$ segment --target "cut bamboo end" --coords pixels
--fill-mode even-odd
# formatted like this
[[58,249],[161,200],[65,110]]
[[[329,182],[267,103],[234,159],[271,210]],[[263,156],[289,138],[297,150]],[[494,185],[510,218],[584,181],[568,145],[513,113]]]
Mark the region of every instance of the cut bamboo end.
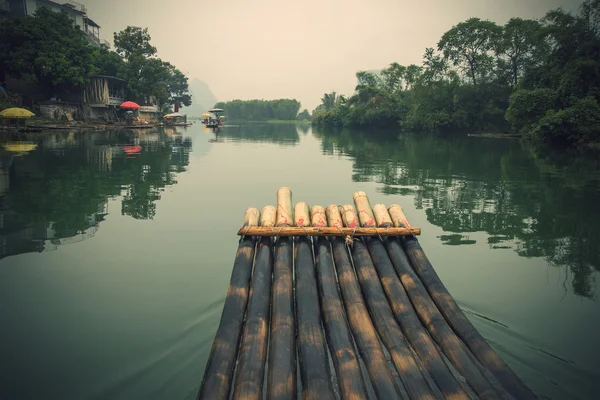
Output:
[[366,192],[362,191],[358,191],[353,194],[353,200],[355,200],[359,197],[365,197],[367,196]]
[[311,221],[311,225],[314,227],[326,227],[327,225],[327,221],[325,213],[325,208],[321,206],[317,205],[314,205],[310,210]]
[[354,227],[356,228],[334,226],[326,227],[279,227],[275,229],[271,226],[245,227],[241,228],[237,234],[239,235],[277,237],[304,236],[326,236],[330,237],[335,236],[379,236],[383,237],[390,236],[403,236],[420,235],[422,229],[418,228],[403,228],[389,227],[385,228],[365,227]]
[[407,218],[402,208],[399,204],[393,204],[388,209],[390,216],[394,226],[399,227],[405,227],[410,228],[411,226],[407,219]]
[[261,218],[260,219],[262,228],[263,227],[271,227],[275,226],[276,217],[277,211],[274,206],[270,205],[263,207]]
[[342,207],[342,221],[344,225],[345,226],[350,228],[359,227],[360,227],[358,218],[354,206],[350,205],[345,205],[343,206]]
[[294,211],[294,222],[295,226],[302,227],[311,226],[311,221],[309,213],[309,205],[305,202],[299,202],[295,204]]
[[376,204],[373,208],[373,212],[378,227],[383,227],[394,226],[391,218],[384,204]]
[[260,217],[260,212],[257,208],[253,207],[248,207],[250,208],[246,209],[243,222],[243,226],[258,226]]
[[329,205],[326,209],[326,215],[329,228],[330,227],[343,227],[342,217],[341,216],[340,211],[337,205]]
[[375,219],[373,215],[369,200],[365,192],[360,191],[355,193],[354,193],[353,197],[357,212],[360,222],[361,226],[366,227],[376,227]]
[[292,204],[292,193],[290,187],[280,187],[277,192],[277,205],[276,226],[289,226],[293,225]]

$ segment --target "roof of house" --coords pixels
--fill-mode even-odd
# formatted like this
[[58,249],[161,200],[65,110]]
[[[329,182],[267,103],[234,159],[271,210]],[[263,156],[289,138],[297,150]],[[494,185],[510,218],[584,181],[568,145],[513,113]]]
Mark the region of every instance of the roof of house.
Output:
[[62,4],[55,1],[49,0],[37,0],[40,2],[49,4],[63,9],[66,11],[72,11],[79,14],[85,14],[85,12],[81,10],[76,8],[73,4],[66,3],[62,3]]
[[87,18],[86,19],[88,25],[93,27],[102,28],[90,18],[89,17]]

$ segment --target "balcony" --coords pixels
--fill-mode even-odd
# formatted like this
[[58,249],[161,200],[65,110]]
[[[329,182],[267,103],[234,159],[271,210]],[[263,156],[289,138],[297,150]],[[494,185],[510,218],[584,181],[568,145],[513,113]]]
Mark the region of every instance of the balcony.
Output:
[[95,44],[100,44],[100,39],[95,33],[90,30],[89,30],[85,32],[90,42],[97,43]]

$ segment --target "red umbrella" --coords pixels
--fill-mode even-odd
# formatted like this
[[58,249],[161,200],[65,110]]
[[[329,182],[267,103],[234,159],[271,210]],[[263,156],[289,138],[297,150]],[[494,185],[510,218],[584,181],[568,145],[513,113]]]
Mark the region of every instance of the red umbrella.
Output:
[[121,104],[120,107],[124,109],[139,109],[140,107],[137,103],[130,101],[126,101]]
[[142,151],[142,147],[138,145],[133,145],[135,146],[123,146],[123,151],[127,154],[138,154]]

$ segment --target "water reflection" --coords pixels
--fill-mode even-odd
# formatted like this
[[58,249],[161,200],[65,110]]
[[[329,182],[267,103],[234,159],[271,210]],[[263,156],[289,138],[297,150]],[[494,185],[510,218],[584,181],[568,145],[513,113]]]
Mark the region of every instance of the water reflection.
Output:
[[186,170],[192,145],[191,139],[173,130],[123,131],[125,130],[96,132],[59,132],[2,137],[2,148],[0,155],[0,258],[23,253],[55,250],[59,245],[84,240],[93,236],[107,213],[108,198],[122,196],[121,213],[137,219],[152,219],[156,212],[156,203],[165,187],[176,184],[176,175]]
[[241,123],[227,126],[221,129],[216,136],[214,141],[247,142],[265,142],[278,144],[282,146],[294,146],[298,144],[299,140],[299,134],[296,124],[260,123],[241,122]]
[[574,294],[595,300],[595,273],[600,271],[600,216],[597,205],[600,198],[600,157],[593,151],[574,154],[529,148],[517,140],[457,137],[447,138],[425,135],[376,134],[346,130],[321,130],[312,132],[322,140],[322,153],[346,155],[353,159],[353,182],[375,181],[381,184],[381,191],[387,194],[413,195],[416,206],[425,210],[428,221],[450,233],[438,237],[446,245],[469,245],[477,242],[463,234],[470,232],[487,232],[489,246],[493,249],[511,248],[523,257],[542,257],[552,266],[564,268],[571,277],[571,286]]

